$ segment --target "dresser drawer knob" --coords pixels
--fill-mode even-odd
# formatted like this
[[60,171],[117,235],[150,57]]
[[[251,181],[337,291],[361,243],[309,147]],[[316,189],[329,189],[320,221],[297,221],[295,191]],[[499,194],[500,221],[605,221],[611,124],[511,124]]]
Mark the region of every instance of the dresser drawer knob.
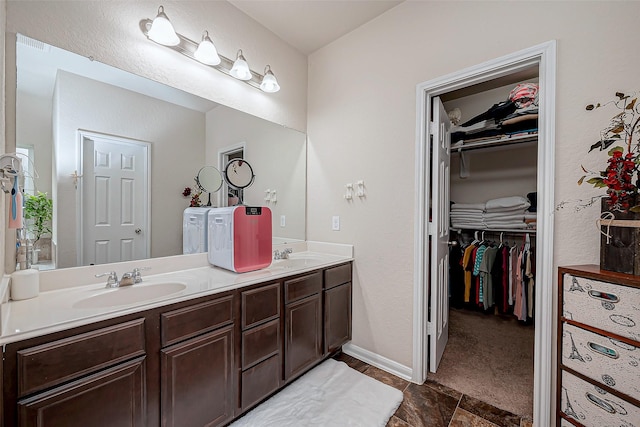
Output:
[[614,349],[609,348],[605,346],[596,343],[590,342],[588,342],[588,346],[591,350],[595,352],[611,358],[616,359],[619,357],[618,352]]
[[588,292],[589,296],[595,299],[612,303],[616,303],[619,302],[619,298],[617,295],[610,293],[603,292],[595,290],[589,290]]
[[592,403],[601,409],[602,409],[609,413],[613,414],[617,413],[614,407],[610,404],[602,399],[587,391],[586,395],[587,399]]

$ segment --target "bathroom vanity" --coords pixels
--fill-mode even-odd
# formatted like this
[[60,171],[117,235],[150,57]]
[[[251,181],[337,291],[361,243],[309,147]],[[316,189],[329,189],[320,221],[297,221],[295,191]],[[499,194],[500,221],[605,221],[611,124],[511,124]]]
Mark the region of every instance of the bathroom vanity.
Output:
[[[31,300],[14,302],[3,328],[4,360],[1,366],[4,426],[62,425],[67,426],[215,426],[227,424],[341,348],[351,337],[351,297],[352,259],[347,257],[315,255],[309,258],[286,260],[262,271],[237,275],[211,267],[182,271],[160,279],[152,277],[140,286],[166,285],[170,281],[187,284],[186,288],[158,302],[120,305],[116,308],[92,307],[92,301],[109,301],[97,287],[55,291]],[[18,330],[19,322],[32,331]],[[36,320],[29,320],[26,312],[31,311]],[[78,318],[64,317],[79,311]],[[87,298],[89,291],[100,293]]]

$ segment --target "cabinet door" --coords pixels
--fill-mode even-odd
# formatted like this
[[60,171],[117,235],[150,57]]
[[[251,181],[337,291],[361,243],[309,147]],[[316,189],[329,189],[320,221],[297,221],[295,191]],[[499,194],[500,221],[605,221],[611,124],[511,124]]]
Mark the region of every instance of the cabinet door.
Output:
[[114,367],[42,393],[18,402],[18,425],[22,427],[51,426],[80,427],[145,426],[145,365],[143,357]]
[[351,339],[351,314],[352,300],[351,283],[346,283],[325,291],[325,303],[324,314],[325,318],[324,340],[325,344],[324,346],[325,354],[331,353],[337,350],[344,344]]
[[190,427],[215,426],[225,424],[233,418],[233,325],[161,350],[161,413],[163,426]]
[[322,319],[321,292],[290,304],[285,307],[286,315],[285,364],[285,380],[289,380],[301,373],[308,367],[312,365],[322,357]]

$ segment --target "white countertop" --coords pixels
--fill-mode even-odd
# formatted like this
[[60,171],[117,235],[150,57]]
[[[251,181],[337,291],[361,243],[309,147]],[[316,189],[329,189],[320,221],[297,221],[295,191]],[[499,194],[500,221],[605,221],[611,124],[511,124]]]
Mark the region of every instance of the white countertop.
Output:
[[[35,298],[17,301],[9,301],[2,304],[2,334],[0,338],[0,345],[108,319],[208,295],[214,294],[310,271],[353,260],[351,256],[338,255],[307,251],[292,254],[292,259],[300,262],[274,261],[270,267],[258,271],[243,273],[236,273],[212,266],[193,268],[153,275],[143,275],[142,283],[123,288],[105,289],[105,281],[87,285],[43,291]],[[148,299],[143,302],[130,303],[113,306],[90,308],[77,308],[78,303],[96,295],[112,292],[125,292],[136,287],[151,286],[160,283],[179,283],[186,285],[184,289],[168,295]]]

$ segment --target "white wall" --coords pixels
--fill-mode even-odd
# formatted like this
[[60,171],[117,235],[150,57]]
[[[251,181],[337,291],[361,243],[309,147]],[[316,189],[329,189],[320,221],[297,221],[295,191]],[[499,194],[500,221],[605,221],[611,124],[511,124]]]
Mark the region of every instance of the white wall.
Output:
[[204,164],[205,146],[205,114],[130,91],[63,71],[58,71],[54,100],[56,159],[56,202],[54,208],[54,223],[58,225],[54,233],[57,246],[57,261],[59,267],[76,266],[76,229],[75,212],[77,192],[70,176],[78,167],[79,152],[78,129],[137,140],[151,143],[151,257],[175,255],[182,253],[182,215],[189,202],[181,194],[184,187],[193,185],[193,178]]
[[[558,42],[556,157],[555,202],[602,193],[575,185],[581,174],[580,165],[602,167],[603,159],[586,153],[612,114],[587,113],[583,107],[591,102],[610,99],[617,90],[626,91],[639,90],[637,72],[640,67],[640,57],[636,54],[640,39],[635,29],[640,11],[640,2],[550,2],[534,1],[512,2],[434,2],[406,1],[388,12],[309,56],[308,151],[308,189],[313,196],[308,199],[308,239],[355,244],[353,327],[354,344],[410,367],[412,363],[412,336],[415,162],[416,122],[416,84],[554,39]],[[556,213],[555,264],[598,263],[599,234],[594,225],[599,209],[575,212],[566,209]],[[342,198],[344,184],[363,177],[367,185],[367,200],[348,203]],[[331,215],[341,215],[341,232],[331,232]]]
[[[206,119],[207,137],[206,164],[218,167],[218,154],[220,150],[239,143],[245,143],[244,157],[251,165],[256,176],[254,184],[244,190],[244,204],[258,206],[268,206],[272,212],[273,237],[305,240],[306,135],[304,134],[224,106],[218,106],[207,113]],[[266,189],[276,190],[277,202],[264,202]],[[280,226],[280,216],[285,215],[285,227]]]

